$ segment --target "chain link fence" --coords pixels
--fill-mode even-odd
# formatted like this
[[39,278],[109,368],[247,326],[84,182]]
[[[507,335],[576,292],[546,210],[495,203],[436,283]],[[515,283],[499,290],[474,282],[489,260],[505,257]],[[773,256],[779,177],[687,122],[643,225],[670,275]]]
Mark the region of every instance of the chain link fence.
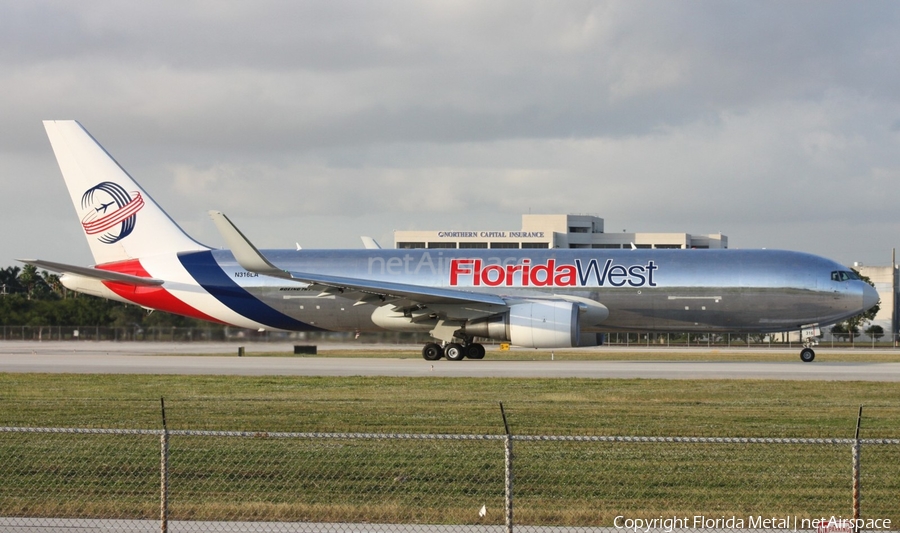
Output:
[[[363,333],[359,338],[355,332],[295,332],[261,331],[225,326],[195,327],[152,327],[52,326],[18,326],[0,325],[0,340],[15,341],[98,341],[141,342],[347,342],[409,344],[414,345],[428,342],[432,339],[428,334],[400,332]],[[742,348],[794,348],[804,344],[799,331],[772,334],[720,333],[697,333],[615,332],[603,334],[603,345],[640,348],[679,347],[692,348],[715,347]],[[817,339],[821,346],[833,348],[900,348],[900,334],[887,332],[869,334],[862,332],[851,337],[847,333],[833,334],[825,328]],[[486,343],[494,343],[488,339],[482,339]]]
[[734,519],[736,528],[758,529],[763,518],[787,517],[798,530],[815,518],[854,517],[854,447],[859,443],[860,518],[880,521],[874,529],[896,529],[900,519],[900,439],[800,439],[397,434],[301,433],[34,428],[0,427],[0,531],[87,529],[109,531],[512,531],[587,531],[595,528],[670,531],[663,519],[684,519],[675,525],[695,529],[730,529],[722,520]]
[[321,331],[305,332],[265,331],[227,326],[211,325],[207,327],[146,327],[140,326],[118,327],[94,326],[0,325],[0,341],[72,341],[159,342],[275,343],[280,342],[341,342],[411,344],[421,344],[431,339],[430,335],[418,333],[396,332],[364,333],[360,337],[354,332],[339,332]]

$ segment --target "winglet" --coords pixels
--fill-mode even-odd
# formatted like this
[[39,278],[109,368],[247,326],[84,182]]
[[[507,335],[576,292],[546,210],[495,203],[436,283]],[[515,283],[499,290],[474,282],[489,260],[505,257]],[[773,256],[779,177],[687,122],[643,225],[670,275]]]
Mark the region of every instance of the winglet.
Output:
[[377,242],[374,238],[366,236],[360,236],[361,239],[365,248],[368,249],[383,249]]
[[240,266],[248,271],[275,277],[291,279],[291,274],[277,267],[267,260],[259,251],[225,215],[217,210],[208,212]]

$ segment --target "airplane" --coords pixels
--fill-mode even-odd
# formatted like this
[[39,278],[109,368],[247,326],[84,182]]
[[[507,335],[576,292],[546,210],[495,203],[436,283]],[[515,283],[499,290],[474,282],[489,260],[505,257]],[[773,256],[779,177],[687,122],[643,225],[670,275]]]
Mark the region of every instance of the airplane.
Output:
[[116,202],[112,201],[107,203],[102,203],[101,202],[100,207],[95,208],[95,211],[98,212],[102,211],[105,214],[108,208]]
[[[861,313],[879,302],[878,293],[848,268],[826,258],[794,251],[707,249],[383,249],[364,238],[365,249],[298,249],[259,250],[223,212],[209,211],[228,248],[215,250],[190,238],[76,120],[51,120],[43,122],[96,264],[86,267],[36,259],[19,261],[62,274],[61,282],[71,290],[223,324],[262,330],[371,332],[375,331],[426,332],[434,338],[421,349],[425,360],[483,359],[486,348],[477,340],[488,339],[522,347],[552,349],[600,345],[602,332],[629,331],[724,333],[769,333],[827,326]],[[808,343],[800,353],[802,361],[812,362],[816,354]],[[97,206],[110,209],[98,216]]]

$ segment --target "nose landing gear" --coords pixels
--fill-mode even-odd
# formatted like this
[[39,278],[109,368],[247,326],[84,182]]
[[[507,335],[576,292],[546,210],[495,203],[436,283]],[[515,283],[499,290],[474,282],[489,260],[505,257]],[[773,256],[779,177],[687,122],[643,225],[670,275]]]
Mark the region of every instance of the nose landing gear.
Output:
[[812,347],[818,345],[818,338],[820,338],[822,334],[817,324],[810,324],[803,327],[801,331],[801,337],[803,340],[803,348],[800,353],[800,357],[802,361],[808,363],[813,361],[815,357],[815,352]]
[[802,361],[808,363],[813,361],[815,357],[815,351],[811,347],[807,346],[802,349],[800,353],[800,357]]

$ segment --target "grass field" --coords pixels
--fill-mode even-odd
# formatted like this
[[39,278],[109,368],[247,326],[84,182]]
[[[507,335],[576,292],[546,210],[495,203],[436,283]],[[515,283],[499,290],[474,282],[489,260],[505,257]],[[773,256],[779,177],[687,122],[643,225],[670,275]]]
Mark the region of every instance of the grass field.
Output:
[[[846,382],[607,380],[557,379],[369,378],[0,374],[0,426],[161,428],[159,397],[165,397],[169,428],[253,431],[500,434],[504,431],[497,401],[503,401],[513,434],[852,438],[859,406],[864,405],[863,438],[900,438],[900,388],[890,383]],[[172,437],[172,519],[375,521],[425,523],[501,523],[503,450],[501,441],[283,440],[260,438]],[[850,451],[846,446],[645,444],[520,442],[515,445],[518,523],[566,525],[607,525],[616,514],[649,517],[677,514],[786,514],[809,516],[825,513],[849,515]],[[152,437],[0,436],[0,515],[154,517],[158,507],[158,438]],[[896,517],[900,484],[900,447],[877,446],[864,449],[864,516]],[[483,504],[493,511],[481,522],[475,512]]]
[[858,407],[865,404],[863,436],[869,438],[900,438],[900,388],[893,383],[733,380],[551,379],[469,378],[304,377],[0,374],[0,426],[118,427],[160,428],[159,397],[166,397],[169,428],[278,431],[349,431],[447,433],[502,433],[498,401],[504,402],[513,432],[524,434],[687,436],[736,436],[849,438],[853,435]]

